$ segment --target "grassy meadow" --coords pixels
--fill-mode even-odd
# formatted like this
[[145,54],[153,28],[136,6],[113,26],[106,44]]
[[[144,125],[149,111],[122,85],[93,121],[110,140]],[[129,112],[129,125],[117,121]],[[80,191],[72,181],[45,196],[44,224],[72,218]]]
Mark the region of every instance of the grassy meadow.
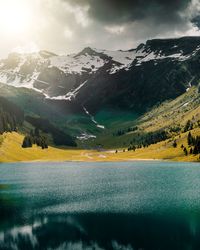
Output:
[[[91,150],[73,149],[49,147],[48,149],[42,149],[34,145],[32,148],[28,148],[24,149],[21,146],[24,136],[18,133],[14,132],[12,133],[4,133],[1,137],[2,142],[0,146],[0,162],[4,162],[39,161],[121,161],[144,160],[161,160],[184,161],[199,161],[199,156],[194,155],[190,155],[186,156],[185,155],[181,147],[182,143],[185,147],[187,144],[187,138],[188,132],[182,134],[172,139],[168,139],[168,140],[151,145],[147,148],[142,148],[135,151],[127,151],[123,152],[123,148],[119,148],[117,154],[115,149],[102,151]],[[198,135],[200,132],[200,128],[196,128],[191,131],[193,135]],[[175,149],[172,144],[174,139],[177,141],[177,146]]]

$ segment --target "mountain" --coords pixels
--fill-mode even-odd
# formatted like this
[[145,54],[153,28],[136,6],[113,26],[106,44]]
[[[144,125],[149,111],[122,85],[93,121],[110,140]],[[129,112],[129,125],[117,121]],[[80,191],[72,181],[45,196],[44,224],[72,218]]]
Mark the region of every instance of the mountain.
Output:
[[145,44],[140,44],[137,48],[126,51],[110,51],[91,48],[86,48],[77,54],[63,55],[57,55],[51,52],[45,51],[41,51],[37,53],[25,54],[12,53],[5,59],[0,60],[0,70],[1,94],[18,105],[24,110],[26,115],[47,119],[60,129],[68,132],[80,141],[90,138],[97,142],[99,137],[103,138],[118,128],[124,127],[129,124],[134,124],[141,122],[140,118],[164,102],[168,101],[175,100],[186,93],[193,87],[198,88],[200,80],[200,74],[199,70],[200,62],[200,37],[184,37],[175,39],[156,39],[147,41]]
[[135,49],[127,51],[109,51],[86,48],[77,54],[58,56],[50,52],[45,51],[29,54],[21,54],[13,53],[8,56],[8,58],[0,61],[0,82],[8,84],[17,87],[22,87],[31,88],[44,94],[46,98],[57,100],[66,100],[71,101],[75,100],[80,105],[84,105],[88,107],[89,111],[97,111],[100,105],[131,108],[139,108],[143,110],[151,105],[169,98],[173,98],[183,93],[189,87],[197,82],[199,78],[199,74],[197,70],[197,64],[199,63],[200,37],[185,37],[178,39],[159,39],[147,41],[146,44],[141,44]]
[[160,40],[147,41],[147,43],[141,45],[136,49],[131,52],[134,53],[135,57],[131,64],[126,68],[121,69],[113,74],[102,69],[100,74],[96,74],[93,78],[88,80],[87,84],[83,86],[82,90],[77,95],[77,100],[86,107],[91,112],[97,112],[101,106],[123,109],[127,109],[138,112],[145,112],[149,108],[168,99],[175,98],[184,92],[193,85],[197,85],[199,80],[199,69],[198,71],[199,60],[200,38],[184,38],[180,39]]
[[[79,90],[86,82],[90,78],[98,72],[98,70],[107,65],[109,70],[112,72],[118,68],[120,68],[131,62],[131,58],[128,59],[129,54],[132,55],[128,52],[117,52],[119,55],[118,61],[115,61],[108,55],[102,52],[96,51],[90,48],[86,48],[76,55],[74,54],[70,55],[58,56],[50,52],[42,51],[30,54],[21,54],[13,53],[9,55],[7,59],[1,60],[0,65],[0,78],[1,82],[17,87],[22,87],[31,88],[43,93],[48,98],[70,100],[74,98]],[[123,62],[123,65],[120,61],[120,58]],[[122,58],[119,57],[122,55]]]

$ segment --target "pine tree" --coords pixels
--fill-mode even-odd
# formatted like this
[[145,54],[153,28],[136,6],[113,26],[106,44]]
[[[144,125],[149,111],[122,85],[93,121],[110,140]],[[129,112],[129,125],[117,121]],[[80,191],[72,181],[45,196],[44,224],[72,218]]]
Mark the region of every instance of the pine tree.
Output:
[[176,148],[177,146],[177,144],[176,139],[173,143],[173,147]]
[[192,129],[193,127],[193,122],[192,124],[191,120],[188,120],[184,128],[184,132],[186,132]]
[[187,141],[189,146],[193,144],[193,138],[191,134],[191,132],[188,133]]
[[186,148],[184,146],[184,152],[187,157],[188,153],[188,152]]
[[30,136],[25,136],[23,141],[22,146],[23,148],[27,148],[32,147],[32,141]]
[[193,151],[193,154],[196,155],[198,154],[198,148],[195,144]]
[[40,133],[39,134],[39,130],[36,126],[34,133],[36,137],[39,137]]

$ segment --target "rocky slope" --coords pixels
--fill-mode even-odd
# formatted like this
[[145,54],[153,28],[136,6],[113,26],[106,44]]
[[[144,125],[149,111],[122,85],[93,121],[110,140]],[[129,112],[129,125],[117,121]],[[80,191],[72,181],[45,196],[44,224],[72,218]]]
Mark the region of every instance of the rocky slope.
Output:
[[31,54],[21,54],[13,53],[8,56],[8,58],[0,61],[0,82],[8,84],[17,87],[22,87],[31,88],[39,92],[43,93],[46,98],[57,100],[75,101],[80,105],[86,106],[90,112],[95,112],[100,109],[102,105],[142,110],[156,103],[167,99],[176,97],[181,94],[192,85],[198,84],[199,76],[198,67],[199,63],[200,45],[200,37],[185,37],[184,38],[176,39],[151,40],[129,51],[109,51],[87,48],[77,54],[66,55],[58,56],[50,52],[44,51]]
[[[0,82],[4,84],[0,86],[2,95],[6,95],[13,101],[19,104],[21,108],[25,109],[25,113],[37,115],[50,119],[64,129],[68,129],[80,138],[93,138],[93,134],[103,133],[109,126],[106,116],[101,114],[109,111],[109,117],[112,116],[114,124],[123,123],[122,118],[127,115],[127,120],[131,121],[134,116],[140,116],[157,105],[167,100],[172,100],[185,93],[193,86],[198,86],[200,79],[200,37],[185,37],[177,39],[162,39],[150,40],[134,49],[127,51],[109,51],[96,49],[86,48],[77,54],[65,55],[57,55],[53,53],[45,51],[29,54],[23,54],[11,53],[7,59],[0,60]],[[18,98],[12,95],[13,89],[7,90],[13,87],[17,90]]]

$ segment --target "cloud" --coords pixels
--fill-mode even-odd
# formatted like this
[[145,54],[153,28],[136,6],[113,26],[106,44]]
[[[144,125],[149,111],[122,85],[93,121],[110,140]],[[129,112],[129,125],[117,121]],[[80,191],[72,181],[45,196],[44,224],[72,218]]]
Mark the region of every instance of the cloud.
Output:
[[162,21],[167,23],[171,23],[177,21],[181,19],[180,12],[184,11],[188,7],[192,0],[122,0],[77,0],[62,0],[68,2],[70,1],[72,5],[78,6],[76,5],[83,6],[89,6],[88,15],[89,13],[90,17],[101,22],[108,24],[126,23],[146,19],[147,17],[153,19]]
[[191,22],[194,26],[195,27],[199,29],[200,29],[200,4],[199,0],[193,0],[189,8],[189,13],[191,18]]
[[191,21],[195,27],[198,27],[196,28],[200,29],[200,15],[196,16],[191,19]]
[[[199,7],[199,0],[122,0],[61,0],[65,3],[69,4],[74,10],[78,8],[82,9],[86,8],[87,9],[84,13],[85,19],[89,21],[90,25],[87,26],[85,32],[87,32],[88,37],[87,41],[94,41],[94,47],[102,46],[108,49],[128,49],[137,46],[138,43],[143,42],[148,39],[157,38],[175,37],[187,35],[199,35],[198,31],[194,27],[191,22],[192,17],[196,16],[197,4]],[[81,34],[83,32],[78,28],[77,28]]]
[[[136,47],[139,43],[144,42],[149,39],[156,38],[176,37],[187,35],[199,35],[200,19],[200,0],[30,0],[26,2],[33,13],[34,17],[27,33],[22,36],[6,37],[2,30],[0,30],[1,42],[0,56],[7,54],[14,48],[19,47],[25,47],[33,42],[41,49],[49,50],[56,53],[66,53],[77,52],[87,46],[105,49],[128,49]],[[0,9],[1,3],[5,0],[0,0]]]
[[119,26],[121,25],[115,26],[117,25],[113,26],[105,26],[105,30],[110,33],[112,34],[121,35],[123,32],[124,34],[125,28],[125,26]]
[[89,8],[90,8],[88,4],[82,5],[84,6],[80,5],[73,5],[68,2],[65,2],[65,10],[68,12],[73,14],[76,20],[77,24],[79,24],[83,27],[87,27],[89,25],[90,21],[88,15]]
[[67,26],[64,31],[64,36],[68,39],[72,39],[73,37],[73,33]]

